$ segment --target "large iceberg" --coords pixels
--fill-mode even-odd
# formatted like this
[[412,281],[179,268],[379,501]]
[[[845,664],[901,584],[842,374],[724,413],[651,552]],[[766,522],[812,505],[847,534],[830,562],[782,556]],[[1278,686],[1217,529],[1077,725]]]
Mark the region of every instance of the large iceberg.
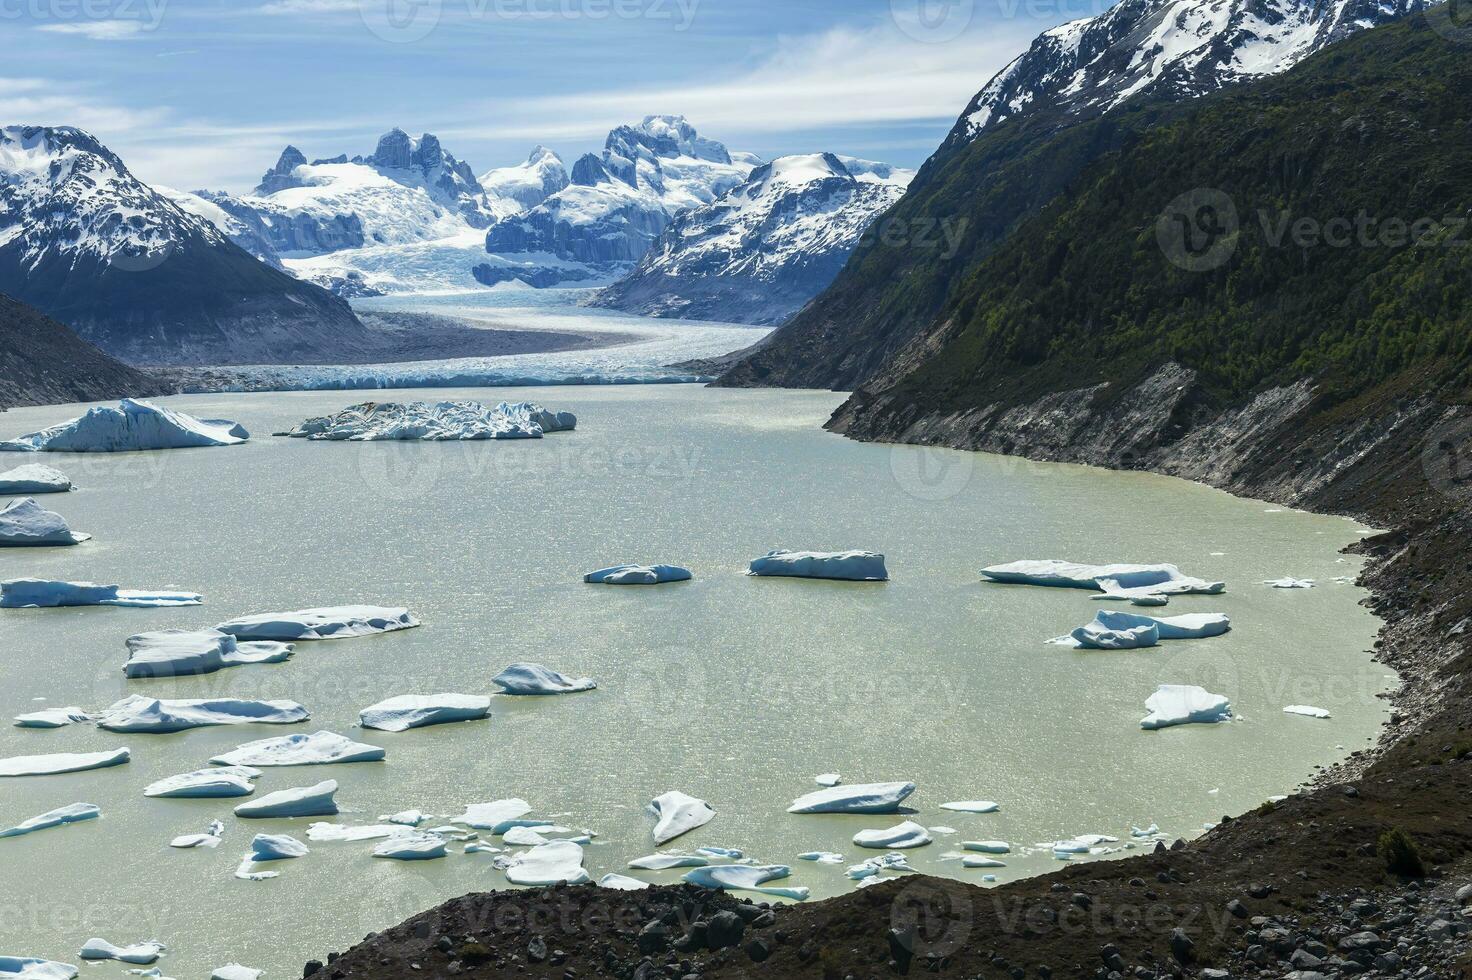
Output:
[[231,798],[251,795],[255,790],[254,779],[260,775],[260,770],[244,766],[227,766],[200,770],[168,777],[154,782],[145,788],[144,796],[154,798]]
[[1224,583],[1207,581],[1186,576],[1173,564],[1120,564],[1090,565],[1058,560],[1023,560],[981,569],[981,575],[992,581],[1001,583],[1096,590],[1106,594],[1100,597],[1124,598],[1191,593],[1218,594],[1225,590]]
[[913,821],[905,821],[895,826],[884,829],[859,831],[853,838],[853,843],[861,847],[884,850],[914,848],[930,844],[933,839],[924,827]]
[[73,705],[61,708],[51,708],[16,716],[14,720],[15,727],[35,729],[56,729],[93,720],[93,715]]
[[239,805],[234,810],[235,815],[242,818],[285,818],[336,815],[339,811],[334,797],[339,785],[333,780],[328,780],[310,787],[301,787],[278,791]]
[[143,942],[121,948],[103,939],[91,938],[83,946],[78,955],[84,960],[116,960],[120,962],[138,965],[146,965],[156,962],[166,947],[161,943],[154,941]]
[[689,569],[678,566],[665,564],[647,565],[623,564],[591,572],[584,576],[584,583],[620,585],[652,585],[692,580],[693,576]]
[[1095,621],[1107,629],[1123,630],[1144,627],[1155,627],[1161,640],[1178,640],[1208,638],[1223,635],[1231,629],[1230,619],[1226,614],[1214,613],[1189,614],[1171,617],[1156,617],[1116,610],[1102,610],[1096,614]]
[[0,956],[0,980],[75,980],[79,973],[77,968],[68,964],[30,957]]
[[110,751],[87,753],[63,753],[15,757],[0,760],[0,777],[21,777],[65,774],[114,767],[130,762],[130,750],[125,747]]
[[417,627],[421,624],[405,608],[362,605],[307,609],[291,612],[261,614],[235,619],[217,626],[216,630],[233,635],[239,640],[258,641],[302,641],[352,638]]
[[162,608],[198,605],[204,600],[200,594],[187,592],[125,590],[115,585],[99,585],[88,582],[72,582],[22,578],[0,582],[0,608],[47,608],[81,606],[114,606],[138,608]]
[[805,887],[788,888],[780,887],[762,887],[766,882],[786,878],[791,875],[790,867],[779,865],[721,865],[693,869],[683,876],[685,881],[703,887],[721,890],[741,890],[802,901],[809,897],[809,889]]
[[757,576],[812,578],[851,581],[888,581],[884,555],[865,551],[851,551],[831,553],[777,550],[750,562],[749,575]]
[[0,473],[0,496],[19,494],[27,495],[66,492],[73,489],[73,485],[68,477],[59,470],[40,464],[27,464],[22,466]]
[[547,886],[565,882],[569,884],[583,884],[591,880],[582,864],[584,851],[581,846],[570,841],[559,840],[536,846],[526,852],[511,859],[505,869],[506,878],[513,884],[529,886]]
[[1147,699],[1146,706],[1149,715],[1141,721],[1141,727],[1150,731],[1173,726],[1196,723],[1212,724],[1231,720],[1232,715],[1230,701],[1224,696],[1210,693],[1198,686],[1184,685],[1162,685]]
[[79,418],[0,444],[0,451],[59,452],[115,452],[238,445],[248,440],[249,434],[238,423],[221,420],[204,420],[144,401],[124,399],[118,408],[93,408]]
[[130,733],[166,734],[204,727],[250,724],[296,724],[308,720],[311,716],[305,707],[293,701],[258,701],[227,699],[161,699],[132,695],[112,705],[99,716],[98,725],[105,730]]
[[31,497],[11,501],[0,513],[0,547],[51,546],[70,546],[79,544],[91,539],[91,535],[72,531],[66,521],[61,515],[45,510]]
[[490,701],[489,697],[455,694],[440,694],[427,696],[405,695],[387,699],[360,711],[360,724],[365,728],[395,732],[441,724],[485,719],[489,713]]
[[126,642],[130,657],[124,667],[124,675],[129,678],[158,678],[210,674],[223,669],[245,665],[282,663],[291,658],[294,648],[290,644],[275,642],[239,642],[235,636],[215,630],[184,630],[175,629],[143,633],[132,636]]
[[787,811],[793,813],[837,813],[882,814],[898,812],[900,803],[913,793],[917,786],[912,782],[892,782],[886,783],[843,785],[818,790],[804,795],[793,801]]
[[493,407],[471,401],[443,401],[436,403],[365,403],[353,406],[331,416],[308,419],[284,435],[316,441],[461,441],[541,438],[546,433],[574,430],[577,417],[567,412],[551,412],[531,403],[510,404],[503,402]]
[[707,802],[676,791],[669,791],[653,799],[648,806],[656,819],[653,835],[656,845],[661,845],[710,822],[715,817],[715,811]]
[[328,731],[320,731],[312,734],[295,734],[264,739],[243,744],[235,749],[211,759],[212,764],[229,767],[281,767],[383,761],[387,752],[380,747],[357,742]]
[[509,666],[493,678],[493,683],[501,687],[504,693],[510,695],[549,695],[579,692],[595,689],[598,685],[590,678],[572,678],[541,665],[529,663],[517,663]]
[[94,804],[86,803],[74,803],[48,812],[26,820],[16,826],[6,829],[0,829],[0,838],[16,837],[73,823],[97,819],[101,814],[100,808]]

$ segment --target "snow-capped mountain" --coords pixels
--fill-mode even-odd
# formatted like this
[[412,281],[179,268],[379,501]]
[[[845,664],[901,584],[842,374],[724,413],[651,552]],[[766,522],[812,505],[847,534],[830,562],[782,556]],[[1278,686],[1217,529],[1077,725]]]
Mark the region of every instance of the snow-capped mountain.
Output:
[[365,329],[342,301],[261,262],[234,244],[215,226],[134,177],[119,158],[89,133],[66,127],[11,126],[0,129],[0,289],[72,327],[80,336],[115,356],[141,363],[236,363],[299,357],[352,345]]
[[534,208],[568,186],[571,180],[563,159],[555,152],[539,144],[533,149],[526,162],[520,165],[492,170],[482,175],[479,179],[487,194],[494,199],[513,201],[525,209]]
[[218,196],[227,206],[236,203],[227,195],[219,195],[208,191],[187,192],[160,185],[154,185],[154,189],[188,213],[204,219],[226,234],[233,242],[260,260],[279,269],[282,263],[273,243],[270,229],[255,212],[247,208],[233,207],[229,210],[216,200]]
[[1060,109],[1080,117],[1110,110],[1136,94],[1148,92],[1175,99],[1193,98],[1241,81],[1282,72],[1317,51],[1360,30],[1393,21],[1429,5],[1422,0],[1123,0],[1104,13],[1059,26],[1038,36],[1027,51],[1001,71],[974,97],[946,141],[946,148],[964,145],[1003,121],[1041,109]]
[[598,294],[593,303],[648,315],[758,323],[780,323],[829,285],[871,224],[899,200],[915,172],[866,161],[823,153],[782,157],[754,169],[746,181],[715,202],[686,212],[673,221],[631,274]]

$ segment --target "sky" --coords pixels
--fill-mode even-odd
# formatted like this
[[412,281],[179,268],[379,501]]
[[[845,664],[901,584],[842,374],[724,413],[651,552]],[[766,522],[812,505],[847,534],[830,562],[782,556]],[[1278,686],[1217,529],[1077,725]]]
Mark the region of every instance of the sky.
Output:
[[523,161],[535,144],[550,146],[570,162],[584,152],[599,151],[609,130],[652,114],[684,114],[704,135],[764,157],[825,150],[916,167],[937,147],[974,94],[1046,27],[1100,12],[1099,0],[0,0],[0,124],[78,125],[100,137],[145,181],[186,189],[249,190],[290,142],[311,158],[372,153],[379,135],[396,126],[416,135],[430,131],[478,173]]

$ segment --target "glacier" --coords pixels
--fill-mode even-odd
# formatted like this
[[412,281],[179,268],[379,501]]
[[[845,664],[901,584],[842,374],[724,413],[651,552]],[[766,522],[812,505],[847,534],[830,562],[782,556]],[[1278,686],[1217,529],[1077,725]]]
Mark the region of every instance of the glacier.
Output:
[[1161,685],[1156,692],[1147,699],[1146,707],[1149,714],[1141,722],[1141,727],[1147,730],[1155,730],[1178,725],[1198,723],[1211,724],[1229,721],[1232,717],[1230,701],[1224,696],[1210,693],[1198,686],[1186,685]]
[[853,836],[853,843],[860,847],[883,850],[916,848],[930,844],[933,839],[924,827],[913,821],[905,821],[890,828],[862,830]]
[[248,440],[250,434],[237,423],[224,420],[204,420],[142,400],[123,399],[118,408],[93,408],[78,418],[8,441],[0,441],[0,451],[49,452],[124,452],[184,448],[217,447],[239,445]]
[[283,435],[314,441],[463,441],[541,439],[544,434],[571,431],[576,428],[577,418],[570,412],[553,412],[533,403],[501,403],[490,407],[474,401],[443,401],[439,402],[385,403],[368,402],[352,406],[332,416],[309,419]]
[[301,705],[290,700],[256,701],[232,699],[160,699],[139,695],[132,695],[112,705],[100,714],[97,725],[104,730],[126,733],[167,734],[204,727],[250,724],[296,724],[308,720],[311,714]]
[[981,569],[981,575],[991,581],[1000,583],[1096,590],[1106,594],[1098,598],[1120,598],[1180,594],[1219,594],[1225,590],[1225,583],[1207,581],[1184,575],[1177,566],[1170,564],[1121,564],[1089,565],[1060,560],[1022,560]]
[[0,777],[22,777],[66,774],[113,767],[126,764],[130,761],[130,750],[125,747],[110,751],[87,753],[62,753],[15,757],[0,759]]
[[66,492],[75,488],[66,474],[54,468],[39,464],[27,464],[0,473],[0,496],[21,494],[26,495]]
[[715,811],[707,802],[676,791],[669,791],[653,799],[647,806],[657,820],[653,830],[653,837],[656,844],[661,846],[669,841],[709,823],[715,816]]
[[0,839],[22,836],[38,831],[99,818],[102,812],[97,805],[88,803],[74,803],[28,819],[13,827],[6,829],[0,829]]
[[243,617],[217,625],[214,629],[248,641],[310,641],[359,637],[418,627],[421,623],[404,608],[363,605],[348,605],[300,610],[291,612],[269,613]]
[[153,782],[144,789],[144,796],[152,798],[231,798],[251,795],[255,790],[254,779],[261,775],[259,770],[244,766],[228,766],[193,771],[169,777]]
[[865,551],[851,551],[832,553],[776,550],[750,563],[749,574],[755,576],[794,577],[869,582],[889,580],[883,555]]
[[539,664],[517,663],[507,667],[492,679],[508,695],[551,695],[586,691],[596,689],[597,683],[590,678],[572,678]]
[[263,739],[245,743],[210,760],[213,765],[229,767],[285,767],[382,761],[386,756],[386,751],[380,747],[357,742],[328,731],[321,731],[311,734],[294,734]]
[[691,570],[679,566],[664,564],[649,565],[623,564],[587,573],[584,577],[584,582],[594,584],[631,585],[651,585],[692,580]]
[[282,663],[291,658],[294,649],[293,645],[276,642],[238,642],[235,636],[215,630],[164,630],[133,635],[125,642],[130,655],[122,670],[129,679],[172,677],[210,674],[224,669],[246,665]]
[[762,887],[769,881],[785,879],[791,875],[791,867],[780,865],[720,865],[693,869],[682,876],[685,881],[706,888],[721,890],[739,890],[802,901],[809,897],[810,891],[807,887]]
[[91,535],[72,531],[67,522],[61,515],[45,510],[31,497],[15,499],[0,511],[0,547],[51,546],[70,546],[80,544],[91,539]]
[[198,605],[204,600],[200,594],[187,592],[124,590],[115,585],[100,585],[89,582],[54,581],[31,578],[20,578],[0,582],[0,608],[47,608],[81,606],[115,606],[135,608],[167,608]]
[[584,850],[578,844],[567,841],[554,841],[531,848],[524,853],[511,858],[504,870],[506,878],[513,884],[529,886],[547,886],[565,882],[572,885],[588,883],[591,879],[583,867]]
[[364,709],[360,713],[360,724],[365,728],[391,732],[399,732],[435,725],[485,719],[489,715],[490,701],[489,697],[455,694],[424,695],[404,695],[390,698]]
[[339,785],[333,780],[327,780],[309,787],[298,787],[274,792],[236,806],[234,812],[238,818],[285,818],[336,815],[339,811],[334,797]]
[[793,801],[787,810],[791,813],[837,813],[882,814],[899,812],[900,803],[915,791],[916,785],[912,782],[892,782],[886,783],[843,785],[821,789],[804,795]]

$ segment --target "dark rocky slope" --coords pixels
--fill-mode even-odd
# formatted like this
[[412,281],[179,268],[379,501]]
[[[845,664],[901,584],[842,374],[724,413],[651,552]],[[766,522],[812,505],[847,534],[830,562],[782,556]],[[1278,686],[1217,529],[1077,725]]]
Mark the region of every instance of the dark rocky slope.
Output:
[[0,408],[59,403],[98,401],[124,397],[143,397],[166,393],[172,386],[164,379],[125,365],[78,338],[69,328],[0,293]]

